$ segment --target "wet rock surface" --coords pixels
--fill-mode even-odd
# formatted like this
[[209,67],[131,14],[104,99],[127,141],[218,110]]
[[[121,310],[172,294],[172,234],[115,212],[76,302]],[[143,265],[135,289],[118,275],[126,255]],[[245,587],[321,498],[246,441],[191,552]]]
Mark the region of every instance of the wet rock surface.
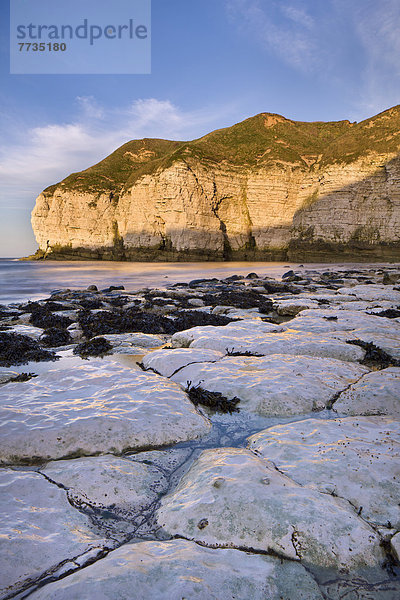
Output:
[[353,269],[349,267],[293,268],[279,281],[252,273],[244,276],[200,279],[167,287],[130,292],[121,286],[90,285],[86,290],[57,290],[47,299],[0,308],[0,454],[3,497],[0,576],[3,598],[131,598],[133,588],[140,598],[264,598],[292,600],[393,600],[400,597],[399,568],[400,543],[399,480],[400,318],[400,269],[395,265]]

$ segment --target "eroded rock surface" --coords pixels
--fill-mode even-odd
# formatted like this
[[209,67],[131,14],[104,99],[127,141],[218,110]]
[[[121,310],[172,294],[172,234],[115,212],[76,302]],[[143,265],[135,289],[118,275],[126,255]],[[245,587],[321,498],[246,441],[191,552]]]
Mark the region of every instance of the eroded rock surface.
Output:
[[1,492],[0,534],[0,557],[1,561],[0,592],[3,598],[17,592],[42,576],[56,570],[64,561],[68,561],[95,549],[100,550],[107,545],[106,541],[98,537],[91,529],[88,517],[71,507],[67,499],[65,491],[50,483],[40,473],[16,471],[3,468],[0,472]]
[[68,457],[112,453],[118,454],[129,448],[155,447],[195,438],[206,433],[210,427],[208,421],[197,412],[183,391],[173,383],[157,375],[123,367],[116,364],[94,360],[75,369],[67,369],[63,371],[51,370],[34,380],[1,387],[0,392],[1,437],[0,454],[2,463],[16,463],[48,460]]
[[78,598],[98,598],[102,600],[114,600],[118,598],[131,598],[133,590],[136,598],[172,600],[182,599],[201,600],[246,600],[250,599],[259,600],[322,600],[322,596],[315,582],[301,565],[265,556],[256,556],[230,549],[216,550],[205,548],[184,540],[176,540],[167,542],[147,542],[126,545],[110,554],[98,564],[93,565],[78,573],[72,575],[66,580],[51,584],[31,595],[33,600],[74,600]]
[[394,417],[400,418],[400,367],[392,367],[366,374],[356,383],[351,385],[348,389],[341,393],[333,408],[336,412],[346,415],[390,415]]
[[163,498],[161,507],[158,512],[158,521],[169,534],[182,536],[211,546],[226,546],[265,551],[273,551],[286,558],[324,567],[334,567],[346,570],[368,566],[378,566],[383,559],[379,537],[370,526],[358,517],[348,502],[300,485],[276,470],[273,464],[260,458],[245,450],[230,448],[204,451],[173,493]]
[[167,488],[167,482],[162,472],[153,466],[112,456],[99,456],[70,460],[52,461],[40,470],[49,478],[68,489],[68,496],[75,505],[88,505],[98,508],[112,508],[114,513],[125,518],[131,518],[144,510],[157,500],[159,494]]
[[369,370],[357,364],[325,358],[301,357],[282,354],[275,354],[264,357],[225,357],[215,363],[202,363],[189,365],[176,373],[171,379],[186,387],[188,381],[194,386],[200,386],[209,391],[222,393],[225,397],[230,398],[237,396],[240,400],[240,408],[263,415],[285,416],[308,413],[314,410],[321,410],[327,406],[335,394],[355,382]]
[[400,422],[390,417],[349,417],[341,419],[323,420],[308,419],[284,425],[278,425],[252,436],[249,440],[249,447],[260,456],[273,462],[279,470],[300,484],[327,494],[332,494],[347,499],[362,517],[373,523],[400,528],[400,509],[398,503],[400,492]]

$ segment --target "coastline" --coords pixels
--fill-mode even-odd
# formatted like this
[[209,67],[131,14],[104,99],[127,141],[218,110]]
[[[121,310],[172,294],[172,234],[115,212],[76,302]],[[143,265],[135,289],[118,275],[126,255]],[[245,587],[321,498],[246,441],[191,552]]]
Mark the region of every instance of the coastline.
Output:
[[[284,272],[286,265],[281,263],[279,278],[253,272],[197,279],[132,290],[120,289],[119,281],[99,291],[94,284],[82,290],[57,288],[47,299],[1,307],[2,339],[0,405],[8,414],[0,449],[4,476],[12,494],[46,510],[56,510],[50,498],[52,488],[57,489],[58,521],[43,523],[19,513],[18,502],[10,503],[22,526],[47,528],[47,535],[61,531],[66,541],[57,550],[47,541],[46,557],[27,539],[24,546],[25,564],[34,564],[33,553],[42,560],[40,568],[24,579],[15,565],[5,569],[13,595],[28,591],[36,600],[50,598],[61,590],[83,596],[104,571],[112,586],[114,559],[141,561],[146,551],[151,564],[157,564],[156,547],[171,561],[166,569],[176,569],[199,548],[214,563],[224,559],[227,544],[231,549],[230,560],[248,560],[271,570],[274,586],[286,582],[292,598],[301,590],[310,598],[337,600],[344,588],[357,594],[367,590],[377,600],[400,592],[396,578],[399,519],[396,497],[398,483],[391,478],[396,460],[394,441],[400,422],[400,265],[327,265],[296,267]],[[83,547],[67,531],[72,526],[89,540]],[[306,441],[313,436],[321,454],[310,455]],[[62,569],[64,561],[79,554],[79,564]],[[253,577],[250,563],[243,577]],[[181,549],[180,558],[168,552]],[[285,505],[287,489],[292,500]],[[89,276],[97,280],[88,263]],[[282,441],[275,447],[274,435]],[[329,480],[333,493],[325,489]],[[285,574],[277,574],[280,563]]]

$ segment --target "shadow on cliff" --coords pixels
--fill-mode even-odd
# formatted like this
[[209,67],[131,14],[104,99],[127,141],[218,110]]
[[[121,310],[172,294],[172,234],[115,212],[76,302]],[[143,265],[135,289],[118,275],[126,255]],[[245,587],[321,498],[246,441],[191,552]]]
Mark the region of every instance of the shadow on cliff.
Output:
[[268,261],[341,261],[400,260],[400,154],[386,163],[378,166],[371,175],[325,194],[321,193],[324,186],[323,174],[304,205],[292,215],[283,216],[281,225],[272,227],[255,227],[251,223],[248,230],[237,235],[229,231],[229,226],[220,219],[220,229],[213,232],[205,230],[190,229],[190,239],[191,249],[177,250],[183,243],[181,230],[170,230],[159,233],[159,241],[153,245],[132,246],[135,239],[146,240],[146,233],[129,232],[123,237],[116,235],[112,246],[93,249],[53,245],[49,252],[38,251],[36,258],[58,260],[162,261],[174,262],[195,261],[251,260]]
[[[290,230],[290,239],[287,251],[288,259],[301,260],[339,258],[366,260],[400,260],[400,154],[386,163],[378,166],[371,175],[325,194],[321,194],[316,190],[305,205],[294,214]],[[319,184],[323,188],[323,177]]]

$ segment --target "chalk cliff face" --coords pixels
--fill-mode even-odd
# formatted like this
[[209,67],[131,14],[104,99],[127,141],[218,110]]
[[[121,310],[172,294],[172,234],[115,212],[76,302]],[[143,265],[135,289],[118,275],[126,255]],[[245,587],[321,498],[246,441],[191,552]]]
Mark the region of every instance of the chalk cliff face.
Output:
[[400,258],[400,105],[363,122],[304,123],[291,121],[280,116],[263,113],[227,129],[216,131],[198,140],[186,143],[147,139],[128,142],[103,161],[83,172],[74,174],[40,194],[32,214],[32,224],[40,249],[37,255],[49,258],[90,258],[148,260],[291,258],[328,258],[342,254],[355,257]]

